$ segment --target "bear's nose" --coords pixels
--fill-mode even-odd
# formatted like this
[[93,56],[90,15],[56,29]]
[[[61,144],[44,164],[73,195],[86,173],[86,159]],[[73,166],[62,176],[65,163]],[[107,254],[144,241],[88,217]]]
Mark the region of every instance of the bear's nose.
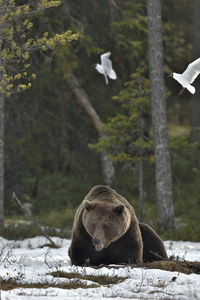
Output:
[[92,241],[93,245],[99,245],[100,241],[100,240],[96,238],[92,238]]

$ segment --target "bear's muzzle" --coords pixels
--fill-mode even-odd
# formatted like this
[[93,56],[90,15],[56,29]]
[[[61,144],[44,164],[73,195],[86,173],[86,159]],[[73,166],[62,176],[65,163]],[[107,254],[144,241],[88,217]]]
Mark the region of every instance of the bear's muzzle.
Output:
[[95,247],[96,252],[97,251],[101,251],[104,247],[104,243],[100,244],[100,240],[96,238],[92,238],[92,242]]

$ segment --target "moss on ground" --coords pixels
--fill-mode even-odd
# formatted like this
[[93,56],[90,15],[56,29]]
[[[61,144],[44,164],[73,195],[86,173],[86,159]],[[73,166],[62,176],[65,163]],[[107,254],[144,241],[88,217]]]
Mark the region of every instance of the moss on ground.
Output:
[[68,278],[68,279],[72,278],[76,278],[81,279],[92,281],[97,283],[100,285],[107,285],[116,284],[125,280],[126,278],[127,277],[113,276],[113,277],[105,275],[82,275],[78,273],[69,273],[61,271],[58,271],[48,274],[51,275],[54,277]]
[[173,271],[180,272],[186,274],[197,273],[195,274],[200,274],[200,262],[183,261],[175,260],[168,260],[166,261],[156,261],[149,263],[146,264],[146,268],[153,269],[159,269],[175,272]]
[[[78,273],[69,273],[61,271],[58,271],[50,273],[47,275],[51,275],[54,277],[60,278],[73,279],[69,282],[55,283],[40,282],[42,283],[20,283],[20,280],[12,279],[13,278],[6,280],[2,279],[0,282],[1,282],[1,289],[7,291],[7,290],[11,290],[17,288],[41,288],[45,289],[49,287],[56,287],[64,289],[91,288],[96,288],[101,286],[99,285],[106,285],[108,286],[112,284],[116,284],[126,279],[125,277],[113,276],[114,277],[99,275],[101,276],[95,275],[82,275]],[[88,284],[82,280],[92,281],[91,282],[91,284]]]
[[42,283],[20,283],[19,281],[11,279],[6,280],[2,279],[4,280],[1,280],[1,289],[5,291],[10,290],[17,288],[36,288],[41,289],[41,288],[45,289],[51,287],[55,287],[65,289],[89,288],[95,288],[101,286],[98,284],[93,284],[95,283],[87,284],[78,279],[74,279],[74,280],[70,282],[56,283],[40,282]]

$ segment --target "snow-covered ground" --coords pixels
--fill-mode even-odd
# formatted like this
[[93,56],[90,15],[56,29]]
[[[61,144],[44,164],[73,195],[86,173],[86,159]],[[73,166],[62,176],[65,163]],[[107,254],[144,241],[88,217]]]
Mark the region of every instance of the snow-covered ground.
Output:
[[[200,299],[200,275],[194,274],[186,275],[182,273],[140,268],[120,267],[117,269],[113,267],[109,268],[104,267],[100,269],[96,269],[89,267],[79,267],[71,266],[68,255],[68,248],[70,240],[53,237],[52,240],[61,248],[55,249],[47,247],[41,248],[41,246],[49,242],[43,237],[38,237],[22,240],[24,241],[9,241],[0,237],[0,277],[4,279],[16,279],[23,283],[53,283],[68,282],[75,279],[60,278],[56,278],[48,274],[54,271],[74,272],[84,275],[105,275],[127,277],[124,281],[108,286],[103,286],[92,288],[63,289],[55,287],[43,288],[38,289],[34,288],[18,288],[8,291],[0,291],[0,300],[25,300],[29,299],[46,300],[51,299],[68,300],[96,299],[101,300],[110,299],[161,299],[165,300],[172,299],[186,300]],[[200,243],[184,242],[177,241],[174,242],[166,241],[165,244],[168,254],[177,256],[186,260],[195,261],[200,261]],[[91,284],[90,280],[85,283]]]

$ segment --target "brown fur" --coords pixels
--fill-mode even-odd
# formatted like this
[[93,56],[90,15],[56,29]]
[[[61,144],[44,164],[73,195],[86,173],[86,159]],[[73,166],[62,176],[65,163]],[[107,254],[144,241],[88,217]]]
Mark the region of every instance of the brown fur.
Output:
[[72,241],[69,250],[69,254],[72,264],[83,265],[89,262],[90,265],[126,263],[140,263],[144,260],[145,261],[157,260],[167,256],[162,240],[158,236],[149,226],[138,222],[133,208],[124,197],[118,194],[111,188],[104,186],[95,186],[90,191],[81,204],[78,209],[75,216],[72,232]]

